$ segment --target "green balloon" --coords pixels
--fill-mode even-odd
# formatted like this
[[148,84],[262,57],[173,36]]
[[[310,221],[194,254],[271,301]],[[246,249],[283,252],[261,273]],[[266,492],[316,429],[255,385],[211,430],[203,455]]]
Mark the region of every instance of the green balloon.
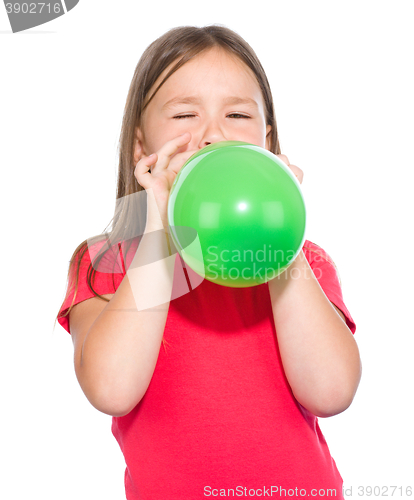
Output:
[[299,182],[291,171],[276,155],[256,145],[238,141],[225,141],[212,144],[195,153],[184,165],[177,175],[170,191],[168,206],[168,221],[173,242],[185,263],[199,275],[216,284],[239,288],[254,286],[265,283],[277,276],[291,264],[301,250],[305,239],[306,209]]

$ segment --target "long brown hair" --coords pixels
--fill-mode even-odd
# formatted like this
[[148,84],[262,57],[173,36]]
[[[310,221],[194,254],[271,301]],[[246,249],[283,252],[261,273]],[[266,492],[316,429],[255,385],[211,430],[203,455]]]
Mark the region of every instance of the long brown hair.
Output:
[[[146,218],[145,207],[137,205],[137,197],[129,196],[144,190],[135,179],[134,151],[136,126],[142,128],[143,113],[150,101],[169,77],[183,65],[204,51],[217,47],[238,58],[248,66],[256,77],[264,99],[266,125],[271,125],[270,138],[270,151],[277,155],[281,153],[274,110],[273,99],[269,83],[264,70],[254,51],[241,36],[226,27],[219,25],[212,25],[203,27],[188,26],[173,28],[149,45],[142,55],[136,67],[126,100],[119,143],[119,162],[115,212],[112,221],[112,228],[110,232],[110,242],[106,232],[82,242],[73,253],[69,266],[67,291],[64,302],[75,287],[72,303],[65,314],[58,315],[56,319],[68,315],[74,304],[78,287],[80,265],[83,257],[91,244],[105,239],[110,243],[104,246],[106,251],[118,242],[125,240],[125,229],[133,219],[137,220],[139,227],[144,228]],[[110,301],[93,290],[93,284],[99,259],[103,257],[104,251],[96,261],[90,263],[87,272],[87,283],[94,295],[106,301]],[[162,72],[175,63],[158,86],[149,98],[150,93]],[[129,244],[126,253],[128,252],[132,239],[128,239]],[[76,277],[71,280],[71,275]]]

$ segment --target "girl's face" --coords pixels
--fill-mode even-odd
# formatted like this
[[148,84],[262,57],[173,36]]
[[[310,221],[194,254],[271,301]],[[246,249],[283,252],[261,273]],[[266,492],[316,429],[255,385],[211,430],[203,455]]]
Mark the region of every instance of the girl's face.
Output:
[[[260,88],[252,71],[241,61],[222,50],[214,48],[189,61],[174,73],[161,87],[144,112],[142,130],[137,129],[137,140],[136,155],[156,153],[166,142],[186,132],[191,132],[191,141],[177,152],[200,149],[212,143],[228,140],[246,141],[270,150],[270,125],[266,126],[264,102]],[[155,89],[170,68],[167,68],[157,81],[151,92]]]

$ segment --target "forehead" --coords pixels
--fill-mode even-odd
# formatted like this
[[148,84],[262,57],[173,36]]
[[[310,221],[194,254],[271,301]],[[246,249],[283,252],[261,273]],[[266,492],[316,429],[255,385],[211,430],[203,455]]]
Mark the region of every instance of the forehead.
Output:
[[[211,90],[211,86],[218,88],[225,93],[226,91],[235,94],[243,94],[262,101],[262,96],[259,84],[252,70],[238,57],[220,48],[213,48],[196,56],[185,64],[171,75],[161,87],[155,95],[151,102],[156,101],[162,105],[162,101],[176,94],[184,95],[188,92],[194,93],[194,90],[207,92]],[[152,91],[153,92],[177,61],[174,61],[160,76],[154,85]]]

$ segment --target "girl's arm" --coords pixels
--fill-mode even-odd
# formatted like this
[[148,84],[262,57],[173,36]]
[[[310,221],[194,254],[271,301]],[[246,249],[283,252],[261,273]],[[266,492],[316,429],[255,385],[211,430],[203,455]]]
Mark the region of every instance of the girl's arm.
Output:
[[[130,412],[146,392],[155,368],[164,331],[170,302],[173,281],[175,256],[170,256],[164,227],[147,226],[132,262],[125,276],[114,295],[107,297],[111,300],[106,303],[98,298],[93,298],[77,304],[70,313],[70,329],[74,343],[75,351],[74,359],[76,376],[86,396],[92,405],[100,411],[113,416],[123,416]],[[149,252],[156,261],[147,266]]]
[[140,146],[136,147],[137,165],[134,173],[138,182],[147,192],[147,217],[146,226],[135,255],[123,280],[106,305],[98,298],[92,298],[76,305],[70,313],[70,329],[75,347],[75,372],[84,393],[93,406],[102,412],[114,416],[124,416],[137,405],[146,392],[154,372],[166,323],[172,291],[176,254],[171,255],[172,243],[169,236],[167,211],[170,188],[179,170],[194,151],[178,152],[191,141],[191,135],[187,132],[165,143],[158,152],[150,156],[146,156]]
[[280,352],[286,376],[296,399],[304,407],[319,417],[328,417],[342,412],[351,404],[357,389],[361,375],[361,363],[358,348],[352,333],[326,296],[319,284],[302,250],[295,260],[284,273],[268,282],[274,320]]

